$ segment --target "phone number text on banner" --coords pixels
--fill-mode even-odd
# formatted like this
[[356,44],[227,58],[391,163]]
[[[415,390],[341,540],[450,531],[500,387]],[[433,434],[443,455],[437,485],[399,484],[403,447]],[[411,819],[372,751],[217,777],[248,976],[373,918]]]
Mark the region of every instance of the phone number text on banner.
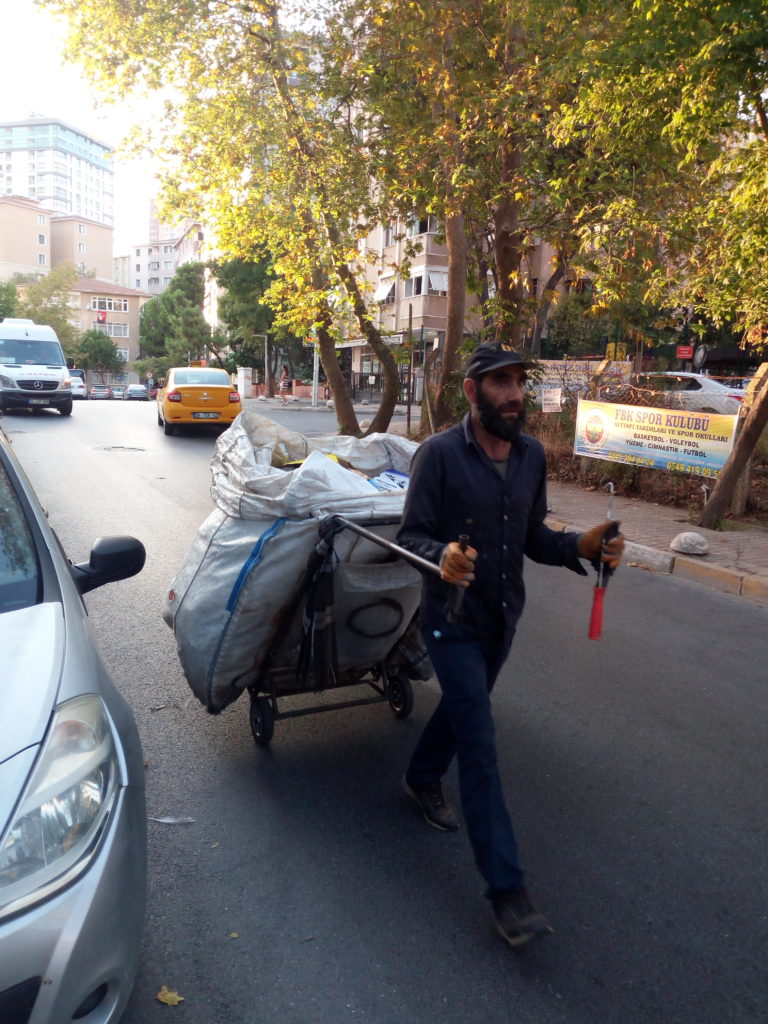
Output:
[[737,421],[737,415],[723,415],[672,409],[631,406],[580,400],[578,404],[574,454],[641,467],[663,469],[712,478],[718,476],[733,448]]

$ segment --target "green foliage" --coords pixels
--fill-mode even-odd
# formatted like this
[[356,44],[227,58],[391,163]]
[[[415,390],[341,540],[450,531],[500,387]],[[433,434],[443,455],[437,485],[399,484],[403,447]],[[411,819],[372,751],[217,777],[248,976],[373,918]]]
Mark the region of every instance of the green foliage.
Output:
[[65,355],[73,355],[76,349],[78,338],[78,329],[72,322],[72,301],[74,288],[79,277],[73,264],[61,264],[51,270],[49,274],[23,286],[23,296],[18,299],[16,315],[53,328],[62,345]]
[[123,372],[125,365],[114,344],[108,336],[100,330],[94,328],[85,332],[80,341],[77,351],[79,365],[98,374],[103,382],[107,374],[115,375]]
[[18,297],[16,285],[10,281],[8,282],[0,283],[0,320],[9,317],[15,317],[18,303]]
[[171,360],[170,365],[186,365],[190,360],[204,358],[211,340],[210,328],[203,316],[204,282],[205,265],[198,263],[187,263],[179,267],[166,291],[146,303],[140,314],[140,330],[142,353],[144,357],[167,358]]

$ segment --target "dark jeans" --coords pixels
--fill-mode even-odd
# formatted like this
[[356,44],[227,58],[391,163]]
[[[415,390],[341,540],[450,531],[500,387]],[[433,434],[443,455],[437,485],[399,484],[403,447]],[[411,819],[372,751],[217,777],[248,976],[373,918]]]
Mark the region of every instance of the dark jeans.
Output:
[[478,868],[488,885],[488,892],[521,888],[524,884],[524,875],[518,863],[517,844],[503,795],[497,760],[495,730],[491,709],[490,694],[508,651],[500,644],[489,646],[464,637],[454,626],[443,626],[440,631],[423,629],[424,639],[442,691],[442,698],[420,737],[407,773],[408,780],[414,785],[433,785],[440,781],[455,755],[457,756],[462,810]]

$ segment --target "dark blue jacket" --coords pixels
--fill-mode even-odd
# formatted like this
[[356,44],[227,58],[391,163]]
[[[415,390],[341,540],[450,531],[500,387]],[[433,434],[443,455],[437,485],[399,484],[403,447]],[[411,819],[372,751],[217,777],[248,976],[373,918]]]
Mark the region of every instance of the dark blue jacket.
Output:
[[[468,414],[462,423],[428,439],[414,456],[398,544],[437,564],[445,544],[467,533],[470,545],[478,550],[474,580],[465,591],[459,622],[462,632],[475,639],[510,646],[524,605],[523,554],[540,563],[565,566],[585,576],[577,551],[578,534],[554,531],[544,524],[546,513],[546,463],[543,447],[537,439],[523,434],[512,444],[505,481],[476,440]],[[431,629],[444,626],[446,599],[455,588],[426,571],[423,575],[421,623]]]

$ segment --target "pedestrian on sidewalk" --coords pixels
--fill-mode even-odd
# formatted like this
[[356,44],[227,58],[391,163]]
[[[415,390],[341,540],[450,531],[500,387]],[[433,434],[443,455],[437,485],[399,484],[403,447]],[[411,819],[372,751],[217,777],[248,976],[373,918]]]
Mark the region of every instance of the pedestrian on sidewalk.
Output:
[[291,387],[291,383],[288,366],[283,364],[281,376],[279,382],[279,390],[280,396],[284,405],[287,405],[288,395]]
[[[442,580],[431,574],[424,574],[421,608],[422,632],[443,695],[421,735],[404,778],[404,791],[417,803],[429,825],[451,833],[459,828],[457,816],[444,796],[440,781],[456,755],[463,816],[479,871],[485,879],[498,930],[509,945],[520,946],[552,930],[543,915],[534,908],[527,891],[511,820],[502,791],[490,697],[495,680],[508,654],[524,602],[523,554],[543,564],[564,566],[586,576],[579,559],[601,558],[612,568],[618,565],[625,542],[621,535],[603,544],[606,522],[581,534],[555,531],[546,526],[546,461],[541,443],[523,433],[526,372],[530,365],[509,346],[495,342],[479,345],[469,357],[463,387],[471,409],[462,423],[428,439],[414,456],[402,524],[397,539],[402,546],[440,566]],[[468,535],[468,547],[458,542],[459,535]]]

